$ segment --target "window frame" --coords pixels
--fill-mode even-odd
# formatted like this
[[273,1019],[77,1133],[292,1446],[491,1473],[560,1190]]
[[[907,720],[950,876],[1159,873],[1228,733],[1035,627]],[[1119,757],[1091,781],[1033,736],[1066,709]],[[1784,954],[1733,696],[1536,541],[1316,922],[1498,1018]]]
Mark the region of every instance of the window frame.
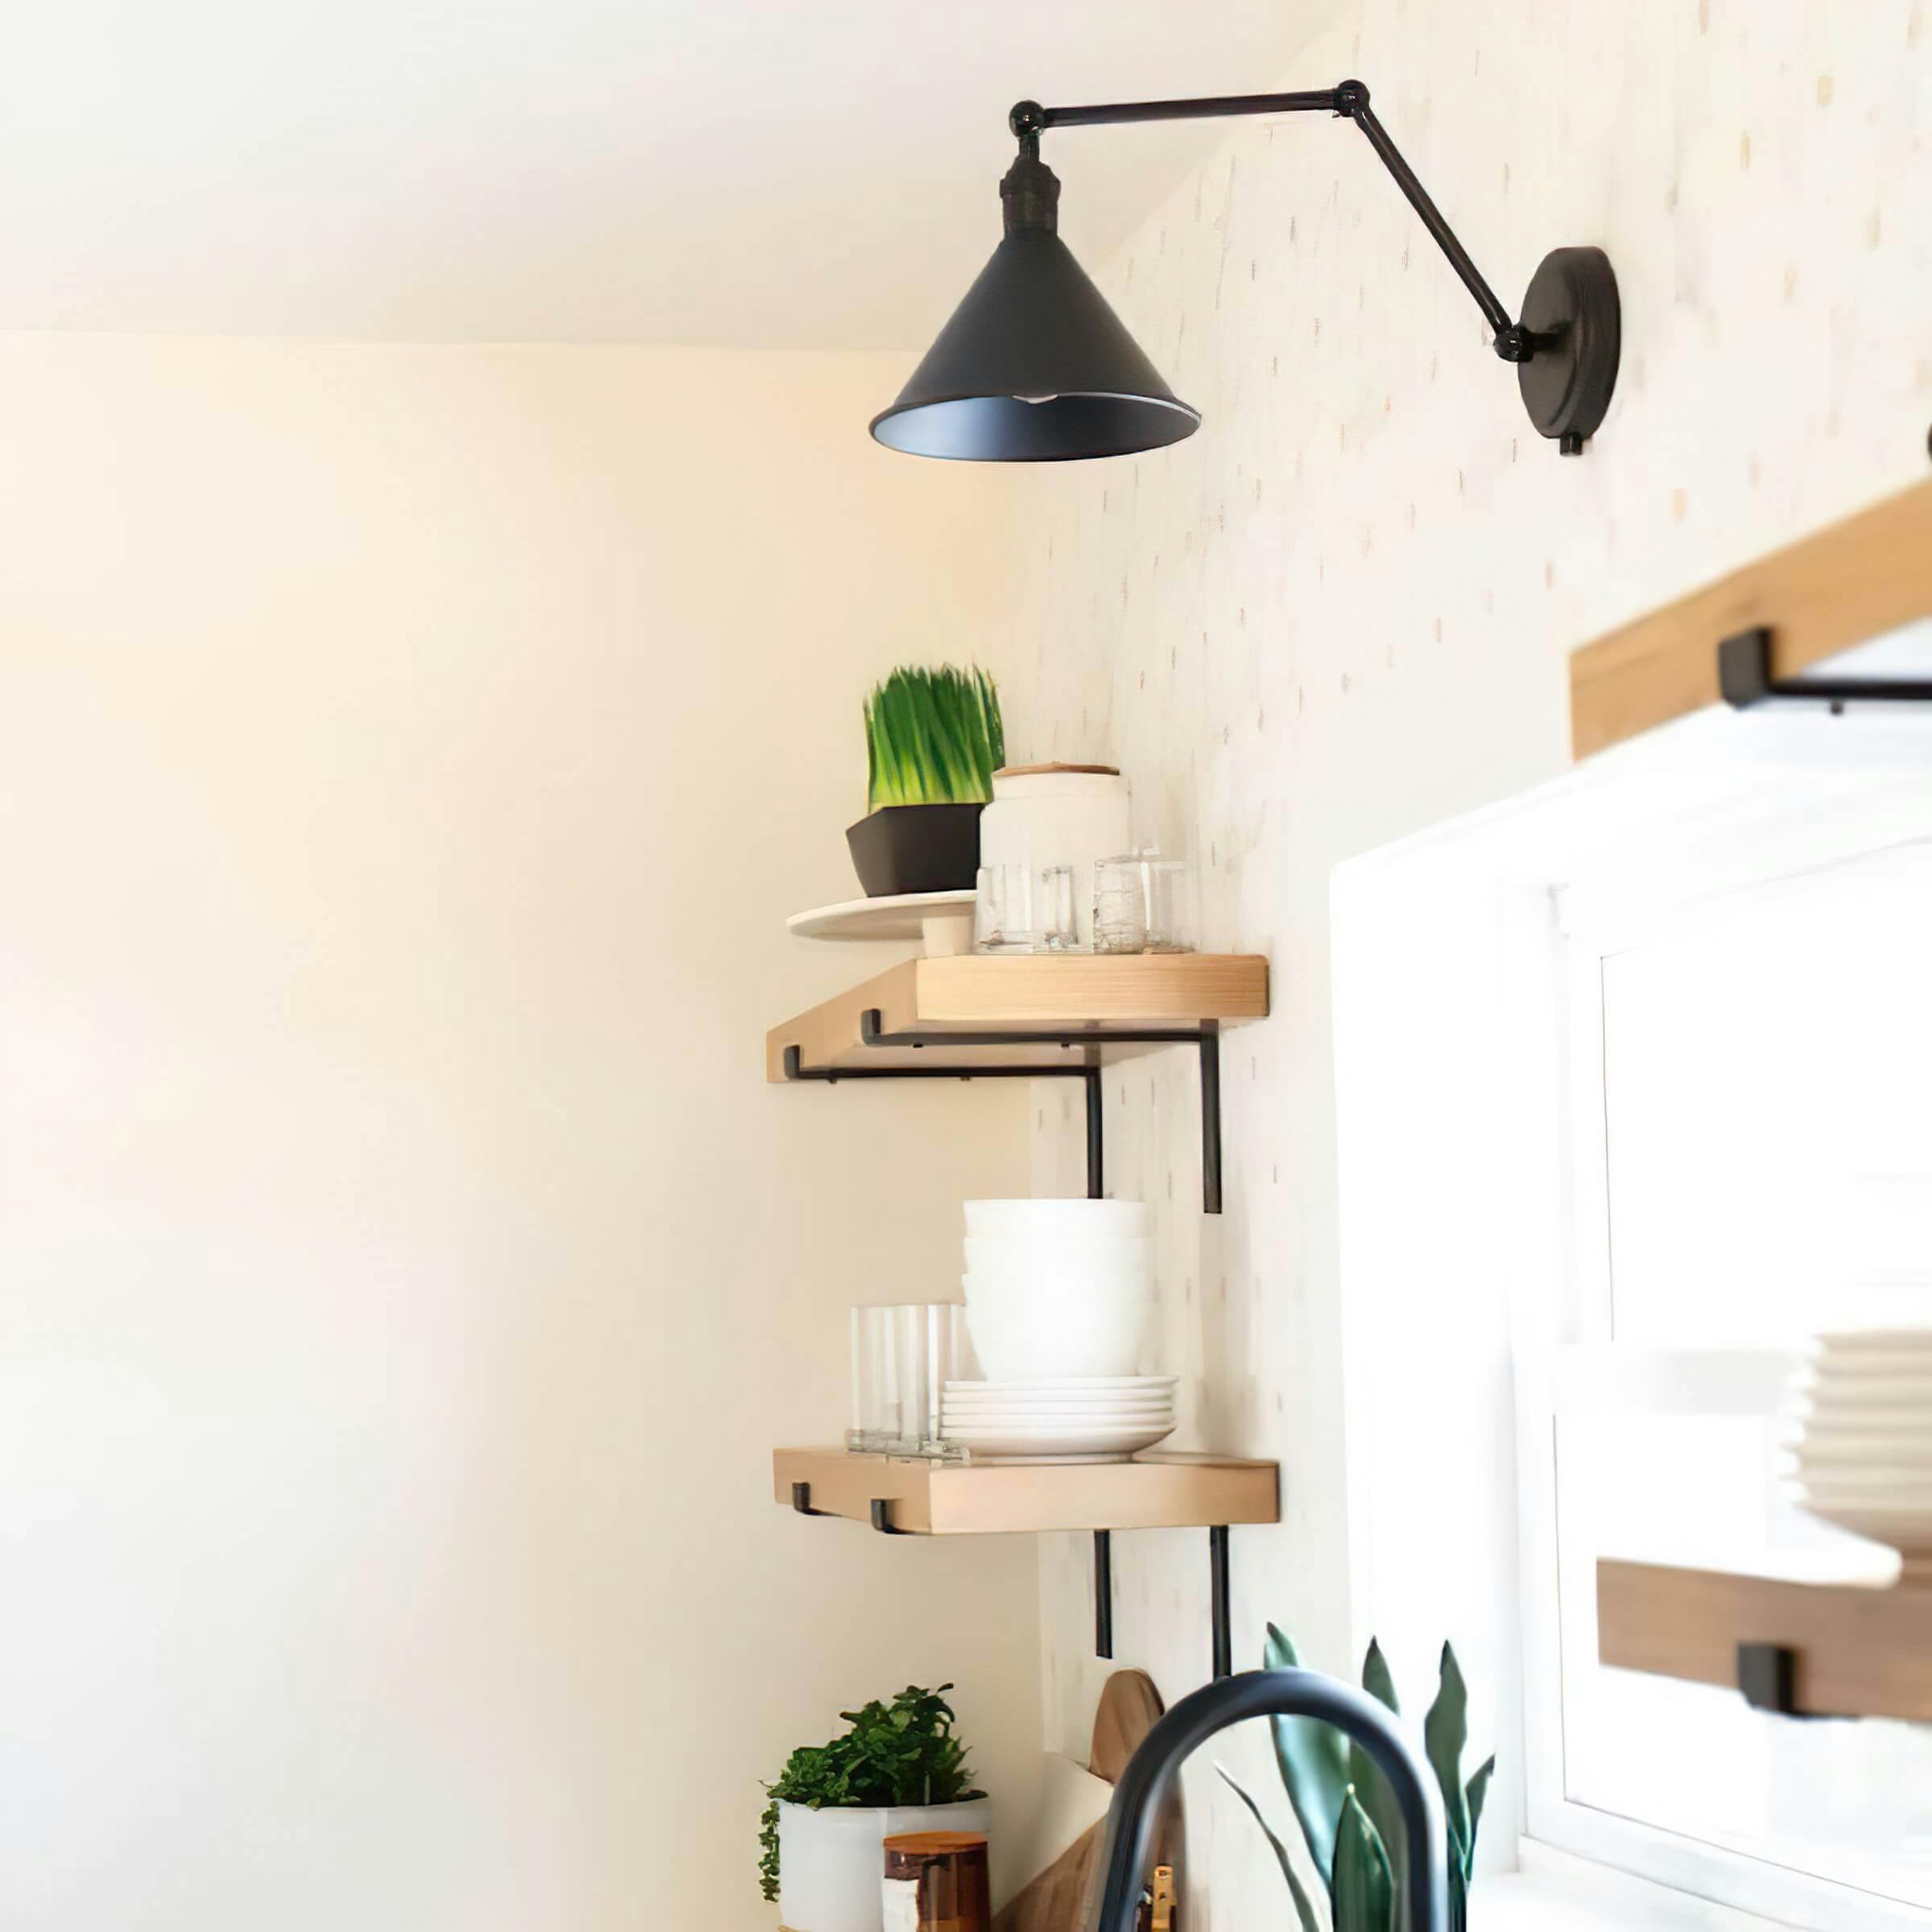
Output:
[[[1493,964],[1494,996],[1485,1012],[1456,1017],[1483,1029],[1498,1089],[1463,1140],[1489,1141],[1482,1154],[1439,1132],[1430,1158],[1483,1198],[1482,1220],[1501,1257],[1503,1318],[1515,1373],[1513,1414],[1473,1423],[1443,1410],[1425,1421],[1495,1465],[1505,1448],[1513,1478],[1513,1538],[1478,1565],[1516,1595],[1497,1622],[1492,1659],[1516,1640],[1515,1736],[1502,1724],[1498,1741],[1523,1767],[1513,1795],[1517,1843],[1486,1848],[1486,1862],[1514,1864],[1547,1847],[1564,1871],[1611,1867],[1701,1901],[1711,1913],[1743,1913],[1827,1932],[1932,1926],[1932,1913],[1578,1803],[1564,1794],[1554,1464],[1557,1386],[1565,1351],[1610,1335],[1603,1098],[1602,959],[1719,898],[1902,844],[1932,843],[1932,716],[1747,718],[1706,712],[1604,758],[1542,791],[1339,868],[1335,891],[1337,1101],[1343,1183],[1344,1375],[1352,1556],[1351,1622],[1361,1635],[1388,1621],[1390,1589],[1404,1583],[1399,1542],[1417,1520],[1377,1430],[1389,1421],[1373,1390],[1377,1348],[1407,1293],[1374,1238],[1375,1217],[1398,1211],[1406,1179],[1389,1129],[1397,1112],[1450,1121],[1395,1002],[1429,997],[1426,976],[1390,968],[1391,947],[1420,950],[1449,972],[1480,956]],[[1406,1587],[1432,1587],[1419,1566]]]

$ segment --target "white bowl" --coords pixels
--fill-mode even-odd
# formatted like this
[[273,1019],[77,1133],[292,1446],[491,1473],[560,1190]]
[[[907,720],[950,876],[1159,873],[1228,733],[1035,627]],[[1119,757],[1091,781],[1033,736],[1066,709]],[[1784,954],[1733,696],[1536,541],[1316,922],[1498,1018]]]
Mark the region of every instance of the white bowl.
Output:
[[969,1269],[999,1273],[1025,1272],[1044,1277],[1141,1270],[1152,1266],[1154,1245],[1150,1237],[1101,1236],[1090,1238],[968,1234],[964,1240],[964,1263]]
[[1151,1210],[1143,1203],[1108,1200],[1015,1199],[966,1201],[964,1204],[966,1233],[974,1236],[1003,1235],[1039,1236],[1056,1234],[1087,1237],[1142,1236],[1149,1231]]
[[989,1377],[1003,1381],[1034,1378],[1124,1376],[1133,1373],[1152,1318],[1152,1296],[1073,1294],[1047,1298],[1022,1291],[993,1290],[968,1278],[966,1319],[978,1360]]

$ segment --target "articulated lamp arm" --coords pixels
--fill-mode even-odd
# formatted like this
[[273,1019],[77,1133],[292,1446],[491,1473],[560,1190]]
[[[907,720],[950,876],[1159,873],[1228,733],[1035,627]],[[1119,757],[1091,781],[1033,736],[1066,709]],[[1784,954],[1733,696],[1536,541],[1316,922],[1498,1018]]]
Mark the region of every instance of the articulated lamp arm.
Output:
[[1536,349],[1533,333],[1511,318],[1373,110],[1366,85],[1348,79],[1331,89],[1156,101],[1046,108],[1029,100],[1013,106],[1008,123],[1029,157],[1037,158],[1038,134],[1054,127],[1321,111],[1353,121],[1361,130],[1476,301],[1493,332],[1496,353],[1506,362],[1530,361]]

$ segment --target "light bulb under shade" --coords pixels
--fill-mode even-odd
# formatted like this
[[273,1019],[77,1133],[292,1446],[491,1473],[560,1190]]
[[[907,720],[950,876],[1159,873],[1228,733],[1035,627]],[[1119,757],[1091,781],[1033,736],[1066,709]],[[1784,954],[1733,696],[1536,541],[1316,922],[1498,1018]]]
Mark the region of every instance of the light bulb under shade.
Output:
[[892,406],[872,421],[871,432],[880,443],[908,453],[965,460],[1044,461],[1129,454],[1177,443],[1199,427],[1199,413],[1176,398],[1057,235],[1046,228],[1026,226],[1006,235]]

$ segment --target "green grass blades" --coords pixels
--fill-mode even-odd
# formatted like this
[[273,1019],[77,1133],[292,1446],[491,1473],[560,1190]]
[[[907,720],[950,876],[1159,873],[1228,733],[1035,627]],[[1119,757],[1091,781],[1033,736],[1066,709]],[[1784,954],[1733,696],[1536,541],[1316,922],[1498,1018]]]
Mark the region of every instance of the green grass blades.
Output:
[[[1277,1715],[1269,1720],[1282,1779],[1319,1872],[1332,1890],[1337,1829],[1349,1782],[1348,1743],[1344,1733],[1319,1719]],[[1298,1669],[1299,1660],[1291,1639],[1270,1623],[1264,1655],[1265,1669]]]
[[1004,732],[997,687],[985,671],[946,665],[933,670],[906,667],[896,670],[868,696],[863,707],[869,753],[869,803],[871,808],[907,804],[985,802],[992,797],[992,774],[1005,762]]
[[1293,1866],[1286,1846],[1267,1821],[1255,1799],[1223,1765],[1216,1765],[1218,1773],[1245,1805],[1263,1833],[1274,1854],[1295,1907],[1301,1932],[1327,1932],[1322,1918]]
[[1392,1868],[1379,1835],[1351,1788],[1345,1794],[1336,1836],[1332,1891],[1334,1932],[1395,1932],[1395,1889]]

